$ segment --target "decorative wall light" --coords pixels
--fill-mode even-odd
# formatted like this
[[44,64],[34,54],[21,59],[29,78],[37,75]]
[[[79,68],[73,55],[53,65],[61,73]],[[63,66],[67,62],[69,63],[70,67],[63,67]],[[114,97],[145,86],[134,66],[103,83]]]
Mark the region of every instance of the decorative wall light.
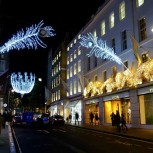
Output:
[[23,76],[19,71],[18,74],[14,73],[11,74],[11,84],[13,88],[14,91],[21,94],[22,98],[23,96],[23,95],[31,92],[34,86],[35,82],[35,74],[34,76],[31,72],[30,74],[29,77],[26,71]]
[[53,33],[54,29],[50,26],[47,26],[43,27],[44,24],[42,20],[38,25],[35,24],[28,28],[27,27],[25,33],[22,28],[21,32],[20,30],[16,35],[13,35],[13,37],[1,47],[0,48],[0,52],[1,54],[7,52],[9,52],[11,50],[16,49],[18,50],[27,48],[30,49],[34,49],[36,50],[40,45],[42,48],[46,48],[47,46],[44,42],[43,43],[39,37],[50,37],[56,35]]

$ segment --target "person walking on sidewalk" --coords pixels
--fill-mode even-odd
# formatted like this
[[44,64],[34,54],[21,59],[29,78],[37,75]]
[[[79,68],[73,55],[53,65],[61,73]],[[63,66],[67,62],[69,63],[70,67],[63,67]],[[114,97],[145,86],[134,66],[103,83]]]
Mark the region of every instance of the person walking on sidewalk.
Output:
[[115,120],[118,133],[119,131],[120,133],[121,128],[120,130],[120,115],[118,110],[117,109],[115,116]]
[[126,119],[123,113],[121,115],[121,127],[123,131],[125,127],[126,132],[128,129],[126,123]]
[[1,114],[0,112],[0,133],[1,135],[2,126],[4,123],[4,119],[2,115]]
[[4,129],[6,124],[7,118],[7,114],[4,112],[2,116],[4,120],[3,123],[3,127]]
[[93,125],[94,114],[91,112],[90,113],[90,125]]
[[115,113],[113,111],[110,116],[111,117],[112,125],[113,126],[115,126]]
[[69,121],[71,124],[72,117],[72,116],[73,115],[69,114]]
[[79,115],[77,111],[75,114],[75,126],[77,121],[79,126]]
[[99,117],[97,112],[95,115],[95,126],[96,124],[99,125]]

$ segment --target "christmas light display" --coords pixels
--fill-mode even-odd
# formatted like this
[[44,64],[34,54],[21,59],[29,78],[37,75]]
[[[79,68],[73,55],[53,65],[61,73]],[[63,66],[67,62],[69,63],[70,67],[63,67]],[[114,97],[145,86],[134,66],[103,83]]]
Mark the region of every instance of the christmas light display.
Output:
[[40,46],[43,48],[46,48],[47,46],[44,42],[43,43],[39,37],[50,37],[55,35],[55,33],[53,33],[54,29],[50,26],[47,26],[43,27],[44,24],[42,20],[38,25],[35,24],[28,28],[27,27],[25,33],[23,29],[20,31],[15,35],[13,35],[13,37],[1,47],[0,48],[0,53],[10,52],[9,51],[14,49],[18,49],[17,50],[28,48],[29,49],[37,49],[39,45]]
[[22,96],[27,93],[30,93],[34,86],[35,82],[35,74],[34,76],[31,72],[29,77],[27,74],[27,72],[23,73],[25,74],[23,76],[19,71],[18,74],[14,73],[11,74],[11,84],[13,88],[14,91],[21,94]]
[[114,49],[109,47],[106,45],[106,41],[104,41],[101,39],[98,40],[98,37],[96,37],[91,33],[87,33],[87,35],[85,35],[81,36],[81,39],[80,44],[88,49],[88,48],[91,49],[89,53],[90,54],[87,54],[88,57],[92,56],[94,53],[96,57],[99,58],[107,59],[113,61],[118,62],[116,63],[121,64],[127,69],[128,69],[123,63],[119,57],[114,53]]

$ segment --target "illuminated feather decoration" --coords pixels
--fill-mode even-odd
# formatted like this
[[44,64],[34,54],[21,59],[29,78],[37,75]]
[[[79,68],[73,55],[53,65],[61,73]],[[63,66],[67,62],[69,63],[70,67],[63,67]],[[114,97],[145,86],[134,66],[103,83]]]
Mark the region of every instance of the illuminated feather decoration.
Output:
[[92,35],[94,34],[91,33],[87,33],[87,35],[83,35],[81,38],[82,41],[79,43],[83,46],[87,48],[91,49],[89,53],[86,55],[89,57],[93,55],[94,53],[97,58],[109,59],[109,60],[117,62],[118,64],[122,64],[126,69],[128,69],[123,63],[119,57],[114,53],[114,49],[109,47],[106,45],[106,41],[104,41],[100,39],[98,41],[98,38]]
[[54,29],[50,26],[43,27],[44,24],[42,20],[38,25],[35,24],[28,28],[26,28],[26,32],[24,32],[23,28],[20,32],[19,30],[16,35],[13,35],[13,37],[1,47],[0,48],[0,53],[10,52],[8,51],[15,49],[19,50],[22,49],[23,49],[27,47],[29,49],[37,49],[39,45],[40,46],[43,48],[46,48],[47,46],[44,42],[43,43],[39,37],[50,37],[56,35],[53,33]]

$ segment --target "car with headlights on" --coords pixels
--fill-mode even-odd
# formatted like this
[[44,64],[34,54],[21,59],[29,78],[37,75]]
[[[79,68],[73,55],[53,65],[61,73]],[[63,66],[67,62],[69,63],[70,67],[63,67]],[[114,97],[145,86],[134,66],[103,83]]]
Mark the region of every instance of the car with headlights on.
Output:
[[21,125],[22,125],[22,116],[20,115],[14,115],[12,121],[12,126]]

